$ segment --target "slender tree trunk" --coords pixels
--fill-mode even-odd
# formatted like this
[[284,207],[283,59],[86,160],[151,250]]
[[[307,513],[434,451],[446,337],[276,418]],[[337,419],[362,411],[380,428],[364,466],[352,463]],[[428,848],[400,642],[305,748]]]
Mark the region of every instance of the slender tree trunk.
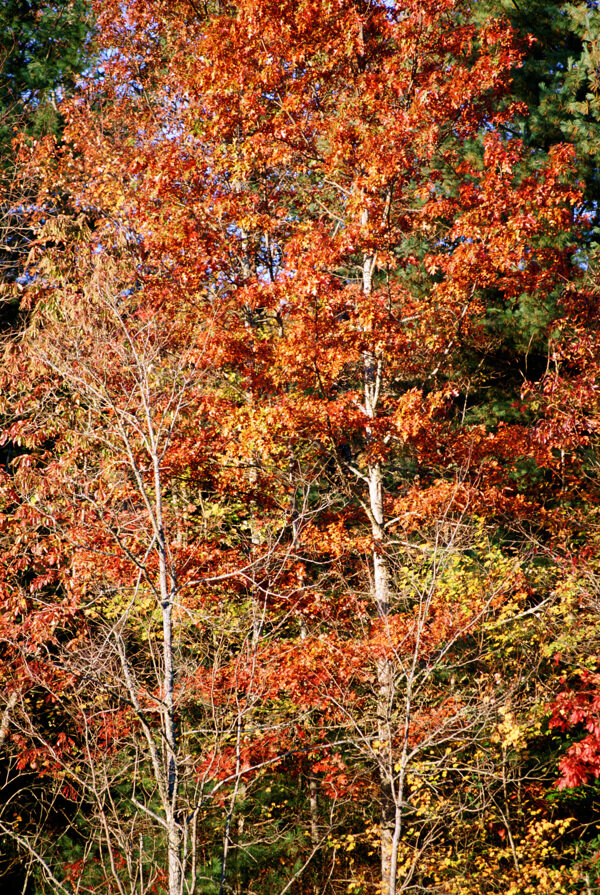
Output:
[[[319,816],[318,793],[318,787],[317,780],[313,774],[309,773],[308,781],[309,785],[310,831],[311,829],[311,846],[316,850],[319,845]],[[318,895],[320,890],[319,877],[319,871],[320,863],[318,853],[315,857],[315,862],[313,882],[313,891],[314,895]]]
[[[378,739],[377,749],[381,805],[381,855],[382,895],[395,895],[398,842],[398,814],[394,794],[391,714],[394,698],[394,669],[392,660],[386,656],[376,660],[377,684],[377,699],[376,704]],[[378,618],[385,621],[390,611],[390,570],[383,543],[384,529],[382,472],[379,463],[369,469],[370,506],[372,517],[373,556],[373,594]]]
[[[381,895],[395,895],[399,830],[399,814],[394,793],[391,714],[394,698],[394,669],[392,660],[384,656],[376,660],[377,684],[376,706],[378,737],[377,752],[381,805]],[[390,614],[390,569],[384,542],[385,530],[383,476],[381,464],[375,461],[368,467],[369,504],[373,544],[372,561],[372,579],[373,597],[378,618],[383,622]],[[371,420],[376,420],[383,370],[383,358],[373,351],[366,351],[364,355],[364,387],[366,416]],[[371,292],[375,258],[372,254],[363,261],[363,294],[368,297]],[[368,220],[368,212],[364,211],[362,222],[364,226]],[[367,426],[367,436],[372,434]]]
[[173,661],[172,596],[171,594],[163,604],[164,670],[164,720],[166,771],[166,790],[167,802],[165,806],[165,817],[167,829],[168,875],[168,895],[180,895],[182,887],[181,858],[182,834],[176,818],[178,788],[176,724],[174,706],[174,665]]
[[173,630],[173,611],[176,592],[176,583],[173,571],[170,567],[167,546],[164,529],[159,456],[154,444],[155,505],[156,509],[156,535],[159,564],[159,577],[163,633],[163,730],[165,739],[166,801],[164,807],[167,832],[168,889],[169,895],[181,895],[182,887],[182,831],[177,819],[178,775],[177,750],[177,736],[174,697],[175,685],[175,676]]
[[174,681],[172,627],[172,601],[167,607],[163,606],[164,663],[165,705],[165,729],[167,769],[167,797],[166,814],[168,849],[168,887],[169,895],[180,895],[182,886],[181,869],[181,852],[182,840],[181,829],[176,818],[177,794],[177,756],[176,727],[174,708]]
[[18,700],[18,693],[15,691],[9,695],[0,723],[0,746],[3,744],[8,732],[10,721],[10,715]]

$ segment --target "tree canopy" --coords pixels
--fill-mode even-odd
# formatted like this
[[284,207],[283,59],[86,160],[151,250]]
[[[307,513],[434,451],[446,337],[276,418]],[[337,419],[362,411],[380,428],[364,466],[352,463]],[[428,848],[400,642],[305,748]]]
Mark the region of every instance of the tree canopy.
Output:
[[[362,893],[366,895],[594,892],[597,885],[599,735],[597,457],[599,360],[598,283],[594,260],[597,164],[597,5],[541,4],[533,10],[456,0],[128,0],[95,4],[95,63],[80,67],[84,17],[73,5],[40,4],[34,50],[13,51],[14,84],[37,83],[35,59],[63,8],[69,50],[59,68],[51,52],[40,86],[84,67],[78,87],[60,100],[60,133],[28,119],[14,171],[28,202],[16,210],[28,229],[26,277],[19,283],[20,327],[6,328],[1,361],[0,745],[5,802],[0,811],[0,834],[24,883],[37,893]],[[27,17],[19,21],[22,47],[28,47]]]

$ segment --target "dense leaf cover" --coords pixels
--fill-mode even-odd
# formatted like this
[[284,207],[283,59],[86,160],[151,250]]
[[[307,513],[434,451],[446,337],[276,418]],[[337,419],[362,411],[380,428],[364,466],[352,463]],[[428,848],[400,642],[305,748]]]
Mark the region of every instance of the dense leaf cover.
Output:
[[[598,785],[600,774],[597,474],[599,340],[594,218],[597,148],[589,122],[597,100],[595,3],[560,7],[565,33],[577,35],[579,57],[562,79],[566,47],[501,8],[459,0],[208,0],[106,0],[96,6],[97,59],[61,108],[64,130],[22,142],[18,166],[30,200],[20,210],[32,235],[23,290],[26,311],[4,339],[1,366],[0,743],[5,796],[0,833],[38,893],[184,893],[552,893],[597,891]],[[555,87],[534,89],[520,73],[550,71]],[[589,113],[564,98],[586,81]]]

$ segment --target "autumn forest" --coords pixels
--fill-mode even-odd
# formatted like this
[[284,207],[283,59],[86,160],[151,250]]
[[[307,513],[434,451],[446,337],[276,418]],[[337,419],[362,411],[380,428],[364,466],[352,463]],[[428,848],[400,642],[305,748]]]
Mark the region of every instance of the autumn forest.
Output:
[[0,20],[0,893],[19,895],[594,895],[600,892],[600,3],[589,0],[3,0]]

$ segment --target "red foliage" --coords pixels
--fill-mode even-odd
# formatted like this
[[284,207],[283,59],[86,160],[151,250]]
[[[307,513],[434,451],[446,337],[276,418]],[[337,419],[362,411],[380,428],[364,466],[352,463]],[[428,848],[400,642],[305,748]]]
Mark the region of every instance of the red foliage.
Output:
[[574,736],[583,731],[588,732],[579,740],[571,744],[559,763],[561,775],[557,785],[558,790],[588,783],[600,776],[600,674],[585,671],[581,675],[579,686],[559,694],[551,706],[552,712],[549,727]]

